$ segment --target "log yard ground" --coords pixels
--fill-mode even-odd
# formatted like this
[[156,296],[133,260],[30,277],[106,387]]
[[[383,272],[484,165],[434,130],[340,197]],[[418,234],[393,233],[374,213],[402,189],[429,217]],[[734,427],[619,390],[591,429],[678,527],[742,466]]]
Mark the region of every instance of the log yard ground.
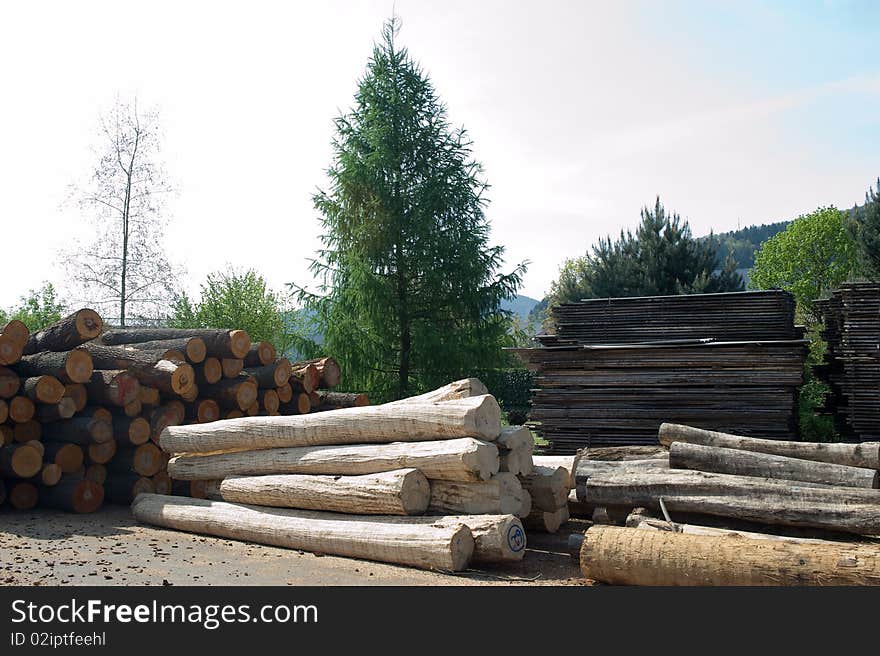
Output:
[[487,566],[455,574],[421,570],[349,558],[327,556],[157,528],[138,523],[125,506],[109,506],[95,514],[78,515],[40,508],[29,512],[0,511],[0,552],[8,555],[0,561],[0,585],[358,585],[589,585],[580,572],[577,561],[565,551],[569,533],[585,531],[586,523],[573,520],[555,535],[530,534],[527,552],[522,561],[492,568]]

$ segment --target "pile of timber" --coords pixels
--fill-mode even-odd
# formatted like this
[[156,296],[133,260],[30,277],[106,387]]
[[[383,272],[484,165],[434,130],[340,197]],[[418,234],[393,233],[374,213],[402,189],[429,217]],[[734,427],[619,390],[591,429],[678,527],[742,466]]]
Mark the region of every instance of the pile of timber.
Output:
[[815,302],[823,317],[824,329],[822,336],[827,342],[826,364],[815,368],[816,373],[830,385],[831,393],[826,401],[825,411],[833,415],[838,433],[848,441],[867,441],[880,439],[880,283],[845,283],[827,299]]
[[545,517],[545,508],[555,510],[567,499],[570,477],[563,469],[535,467],[531,457],[533,437],[524,427],[502,427],[500,406],[477,379],[463,379],[423,395],[376,406],[353,407],[299,416],[246,417],[207,424],[167,427],[160,436],[160,446],[171,456],[167,470],[174,479],[204,482],[208,498],[201,500],[151,494],[138,495],[132,506],[135,517],[144,522],[174,529],[324,553],[443,570],[461,571],[474,563],[503,563],[521,560],[527,544],[523,524],[539,523],[542,530],[556,530],[562,519]]
[[0,478],[1,497],[14,509],[29,509],[39,504],[77,512],[94,512],[105,502],[129,504],[139,492],[155,492],[205,496],[204,483],[174,482],[167,474],[167,457],[158,446],[159,435],[166,426],[208,422],[244,416],[298,414],[368,404],[367,396],[332,392],[341,379],[338,365],[331,357],[294,363],[277,356],[274,346],[264,341],[253,345],[246,331],[205,329],[188,330],[148,328],[106,329],[100,316],[91,309],[83,309],[32,335],[20,321],[9,322],[0,333]]
[[709,428],[721,426],[732,432],[787,440],[797,436],[797,393],[802,382],[808,342],[802,338],[802,329],[794,325],[793,300],[785,291],[593,300],[564,305],[554,310],[559,334],[539,337],[542,347],[514,350],[529,369],[537,373],[531,413],[535,428],[550,444],[549,454],[572,454],[583,447],[653,444],[659,424],[668,420]]
[[664,452],[649,453],[619,452],[615,460],[590,458],[582,453],[575,467],[577,501],[593,511],[593,526],[574,544],[584,576],[607,583],[649,585],[880,585],[880,443],[811,443],[754,438],[664,422],[658,434]]

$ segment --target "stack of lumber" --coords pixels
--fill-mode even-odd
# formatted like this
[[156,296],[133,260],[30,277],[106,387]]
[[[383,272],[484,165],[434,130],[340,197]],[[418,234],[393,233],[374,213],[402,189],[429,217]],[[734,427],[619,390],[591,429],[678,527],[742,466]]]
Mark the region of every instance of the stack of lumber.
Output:
[[739,433],[782,439],[797,437],[797,394],[803,378],[807,342],[793,322],[793,299],[784,291],[595,300],[563,305],[557,309],[558,335],[541,337],[542,347],[514,350],[528,368],[537,373],[531,415],[535,428],[550,444],[549,454],[572,454],[582,447],[653,444],[660,423],[669,420],[705,427],[721,426]]
[[880,439],[880,283],[845,283],[827,299],[815,302],[823,317],[824,329],[822,336],[827,342],[826,364],[815,368],[817,374],[829,384],[831,393],[826,402],[826,411],[834,416],[837,432],[848,441],[867,441]]
[[339,366],[331,357],[295,363],[276,356],[275,348],[267,342],[253,343],[243,330],[196,329],[192,330],[149,328],[105,329],[100,316],[91,309],[83,309],[32,335],[21,322],[10,322],[0,334],[0,426],[4,464],[0,472],[9,505],[25,510],[39,503],[78,512],[93,512],[105,501],[128,505],[138,493],[156,491],[205,496],[204,483],[176,483],[167,474],[167,457],[158,446],[159,435],[167,426],[214,422],[227,416],[297,414],[369,403],[365,395],[339,394],[329,390],[340,382]]
[[594,526],[586,532],[578,552],[584,576],[609,583],[651,585],[804,585],[880,584],[880,544],[875,536],[880,536],[880,443],[844,444],[809,443],[755,438],[666,423],[659,430],[660,443],[669,450],[658,457],[637,458],[635,453],[614,461],[589,460],[582,455],[577,464],[576,480],[578,500],[595,508]]
[[[522,450],[531,448],[531,433],[519,427],[502,428],[498,403],[476,379],[465,379],[420,396],[377,406],[352,407],[305,415],[248,417],[205,424],[167,427],[160,436],[160,445],[171,457],[167,470],[174,479],[206,482],[207,500],[192,500],[153,494],[139,495],[132,505],[135,517],[144,522],[175,529],[324,553],[459,572],[471,563],[500,563],[521,560],[526,546],[521,519],[529,516],[533,501],[523,482],[536,474]],[[532,489],[536,492],[552,487],[538,482]]]

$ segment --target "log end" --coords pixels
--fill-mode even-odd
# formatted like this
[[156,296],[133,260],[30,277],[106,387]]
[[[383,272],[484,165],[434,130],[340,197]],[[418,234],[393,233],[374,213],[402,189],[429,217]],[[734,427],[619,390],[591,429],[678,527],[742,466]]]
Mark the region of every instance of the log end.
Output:
[[60,466],[55,463],[47,463],[44,464],[40,474],[41,483],[46,486],[54,486],[59,482],[63,473]]
[[188,361],[195,364],[201,363],[205,360],[207,353],[207,348],[203,339],[198,337],[194,337],[189,339],[186,345],[185,354]]
[[102,486],[88,479],[83,479],[77,483],[73,490],[71,504],[74,512],[81,513],[90,513],[94,512],[100,507],[103,502],[104,496],[104,490]]
[[84,349],[74,349],[68,353],[64,366],[64,370],[67,377],[71,383],[86,383],[90,381],[93,371],[93,361],[89,352]]
[[29,478],[36,475],[41,469],[43,464],[42,459],[42,455],[39,450],[28,444],[23,444],[15,449],[11,457],[11,469],[19,478]]
[[256,349],[259,361],[261,365],[265,366],[273,363],[277,356],[275,346],[269,342],[261,341],[256,345]]
[[428,480],[422,472],[417,469],[408,469],[403,476],[400,489],[400,498],[401,504],[406,515],[421,515],[427,510],[430,499],[430,485]]
[[235,358],[244,359],[250,349],[251,341],[247,332],[243,330],[233,330],[229,332],[230,344],[230,349]]
[[184,363],[179,363],[171,376],[171,388],[177,394],[182,396],[192,389],[195,384],[195,374],[191,365]]
[[106,464],[112,459],[116,452],[117,448],[117,444],[115,440],[111,440],[106,442],[98,444],[92,444],[88,446],[88,456],[90,463],[97,464]]
[[97,312],[89,308],[83,308],[75,313],[75,328],[77,333],[83,342],[95,339],[101,332],[103,328],[103,320]]

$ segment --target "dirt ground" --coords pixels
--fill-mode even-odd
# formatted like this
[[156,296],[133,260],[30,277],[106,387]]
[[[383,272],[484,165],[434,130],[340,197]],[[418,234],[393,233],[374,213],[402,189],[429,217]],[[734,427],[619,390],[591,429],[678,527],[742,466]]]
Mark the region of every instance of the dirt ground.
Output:
[[125,506],[109,506],[92,515],[76,515],[43,509],[26,512],[0,511],[0,585],[441,585],[587,585],[566,549],[568,534],[586,529],[582,523],[572,521],[556,536],[528,533],[529,544],[523,561],[514,565],[487,567],[454,574],[424,571],[412,568],[316,554],[190,534],[138,524]]

